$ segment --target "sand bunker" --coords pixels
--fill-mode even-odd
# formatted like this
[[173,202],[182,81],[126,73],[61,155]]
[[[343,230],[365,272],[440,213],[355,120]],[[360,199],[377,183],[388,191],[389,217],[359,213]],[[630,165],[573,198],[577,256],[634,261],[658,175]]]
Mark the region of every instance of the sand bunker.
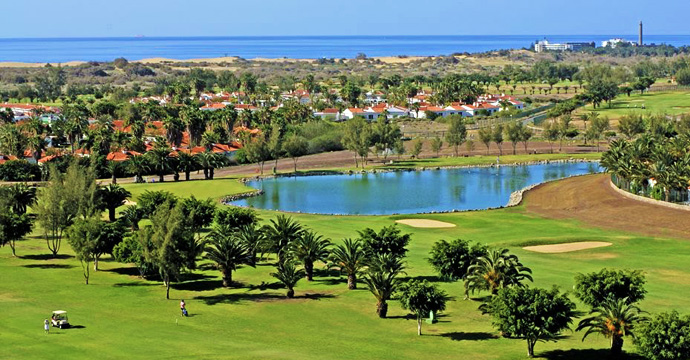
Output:
[[451,228],[457,226],[454,224],[440,221],[425,219],[405,219],[401,220],[397,220],[396,223],[398,223],[418,228]]
[[525,250],[541,253],[562,253],[571,252],[595,248],[611,246],[613,244],[606,242],[575,242],[573,243],[555,244],[551,245],[529,246],[522,248]]

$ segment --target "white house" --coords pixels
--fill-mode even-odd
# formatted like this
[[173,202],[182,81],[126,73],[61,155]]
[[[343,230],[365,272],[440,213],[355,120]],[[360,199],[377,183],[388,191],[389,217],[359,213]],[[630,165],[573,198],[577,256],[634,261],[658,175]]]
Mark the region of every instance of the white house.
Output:
[[318,117],[324,120],[340,121],[342,120],[340,111],[338,109],[334,108],[328,108],[321,111],[315,111],[314,114],[315,117]]
[[468,117],[472,116],[462,105],[458,104],[454,104],[443,109],[446,111],[446,116],[451,115],[459,115],[463,117]]
[[341,115],[342,119],[351,119],[358,116],[371,121],[376,120],[380,116],[381,112],[374,109],[370,107],[366,108],[349,108],[343,111]]
[[378,104],[385,103],[386,101],[386,96],[383,92],[379,91],[375,91],[375,92],[370,91],[365,94],[365,97],[364,102],[368,104]]

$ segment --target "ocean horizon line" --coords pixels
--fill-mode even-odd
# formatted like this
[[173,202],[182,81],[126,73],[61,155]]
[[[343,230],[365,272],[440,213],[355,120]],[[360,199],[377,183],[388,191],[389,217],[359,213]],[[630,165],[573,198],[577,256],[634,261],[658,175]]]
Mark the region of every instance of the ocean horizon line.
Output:
[[[156,39],[265,39],[279,39],[302,38],[307,39],[342,38],[346,39],[359,38],[444,38],[481,37],[511,37],[515,38],[532,37],[565,37],[567,36],[580,37],[590,36],[595,37],[617,37],[626,36],[637,37],[639,34],[596,34],[591,34],[449,34],[427,35],[401,35],[397,34],[385,35],[179,35],[167,35],[163,36],[155,35],[146,35],[142,34],[122,36],[109,36],[75,37],[70,36],[62,37],[0,37],[0,41],[9,40],[37,40],[41,41],[60,40],[91,40]],[[690,36],[690,34],[664,34],[661,33],[657,34],[645,34],[645,37]]]

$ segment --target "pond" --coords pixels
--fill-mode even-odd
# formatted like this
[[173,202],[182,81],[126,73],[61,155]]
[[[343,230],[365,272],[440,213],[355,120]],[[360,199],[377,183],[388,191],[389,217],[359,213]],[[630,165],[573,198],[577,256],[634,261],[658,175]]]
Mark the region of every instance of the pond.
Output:
[[477,210],[505,206],[509,201],[511,193],[531,185],[576,175],[602,172],[598,163],[576,162],[531,165],[488,167],[478,167],[436,170],[385,172],[379,173],[281,177],[250,181],[246,185],[265,191],[262,195],[232,202],[233,205],[280,211],[325,214],[379,215],[443,212],[458,210]]

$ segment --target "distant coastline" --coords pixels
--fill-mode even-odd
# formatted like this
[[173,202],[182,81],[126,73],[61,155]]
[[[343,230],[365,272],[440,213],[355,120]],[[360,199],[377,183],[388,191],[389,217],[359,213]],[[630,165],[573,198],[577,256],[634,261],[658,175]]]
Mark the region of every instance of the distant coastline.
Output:
[[[183,64],[203,64],[212,65],[231,64],[242,59],[239,57],[219,57],[215,58],[182,59],[162,58],[149,58],[137,60],[133,60],[134,63],[149,64],[164,64],[168,65]],[[43,67],[47,64],[64,66],[66,67],[77,66],[88,63],[88,61],[71,61],[62,63],[50,62],[0,62],[0,68],[32,68]],[[394,56],[384,57],[369,58],[374,60],[378,60],[384,63],[390,64],[397,63],[405,63],[424,58],[429,58],[426,56],[404,56],[400,57]],[[268,62],[272,63],[289,62],[314,62],[318,60],[314,59],[272,58],[254,58],[246,60],[254,62]]]
[[[472,36],[315,36],[257,37],[194,37],[164,38],[152,37],[100,38],[0,39],[0,62],[7,64],[29,64],[33,63],[70,64],[91,61],[105,62],[123,57],[131,61],[163,58],[173,60],[229,58],[236,57],[246,59],[287,59],[354,58],[359,54],[365,54],[369,57],[381,58],[402,56],[423,57],[457,54],[473,54],[491,51],[529,48],[535,41],[547,38],[553,42],[594,42],[598,44],[612,38],[636,39],[636,35],[613,34],[609,35],[494,35]],[[645,43],[667,44],[675,46],[690,45],[690,35],[646,35]]]

